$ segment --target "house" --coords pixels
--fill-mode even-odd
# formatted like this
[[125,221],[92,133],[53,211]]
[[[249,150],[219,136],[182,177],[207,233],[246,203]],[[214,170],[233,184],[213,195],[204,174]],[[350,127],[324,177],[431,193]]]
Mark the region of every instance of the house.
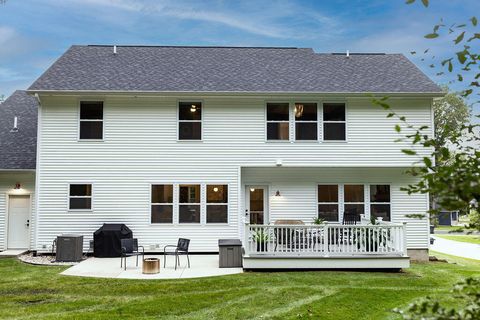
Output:
[[[400,152],[409,145],[395,141],[400,135],[394,131],[395,119],[387,118],[384,110],[372,105],[369,93],[381,97],[388,95],[391,106],[415,125],[432,127],[432,100],[442,94],[440,89],[402,54],[320,54],[306,48],[241,47],[102,46],[71,46],[27,91],[39,101],[35,197],[30,228],[32,241],[27,248],[41,252],[48,251],[54,238],[61,233],[82,233],[87,241],[103,223],[126,223],[147,251],[158,251],[166,244],[176,243],[178,237],[191,238],[191,250],[197,252],[218,252],[218,238],[241,238],[245,250],[244,265],[250,268],[384,267],[395,268],[407,267],[409,258],[428,259],[429,220],[406,217],[412,214],[425,213],[429,206],[427,195],[406,193],[400,189],[416,180],[403,172],[418,159]],[[372,217],[384,219],[377,225],[346,225],[341,223],[353,219],[367,221]],[[428,150],[418,148],[418,157],[429,156]],[[310,225],[318,217],[328,222],[322,225]],[[16,175],[2,187],[14,187]],[[296,225],[277,224],[283,220],[296,221]],[[33,196],[33,185],[25,182]],[[0,236],[6,238],[5,226]],[[3,249],[10,246],[4,240]]]

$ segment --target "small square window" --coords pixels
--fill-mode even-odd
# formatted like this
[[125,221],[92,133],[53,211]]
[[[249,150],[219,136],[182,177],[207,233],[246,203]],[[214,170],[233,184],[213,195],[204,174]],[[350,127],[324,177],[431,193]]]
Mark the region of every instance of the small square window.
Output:
[[70,184],[69,189],[69,210],[91,210],[92,206],[92,184]]

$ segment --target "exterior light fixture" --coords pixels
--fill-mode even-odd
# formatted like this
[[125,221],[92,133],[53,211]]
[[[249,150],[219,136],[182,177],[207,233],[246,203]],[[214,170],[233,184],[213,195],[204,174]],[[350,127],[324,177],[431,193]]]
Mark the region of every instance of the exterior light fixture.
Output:
[[193,113],[194,112],[196,112],[197,108],[197,106],[195,105],[191,105],[191,109],[189,110]]
[[219,188],[218,190],[218,187],[214,187],[213,190],[214,192],[218,192]]
[[20,183],[16,183],[14,189],[16,190],[20,190],[21,188],[21,184]]
[[280,192],[278,189],[275,194],[276,198],[277,197],[281,196]]
[[255,190],[255,188],[250,188],[250,192],[254,192]]

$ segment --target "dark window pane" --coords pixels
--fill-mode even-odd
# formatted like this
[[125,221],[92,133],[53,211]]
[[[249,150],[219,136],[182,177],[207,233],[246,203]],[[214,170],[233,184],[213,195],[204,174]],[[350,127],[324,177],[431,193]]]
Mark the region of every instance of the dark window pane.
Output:
[[267,121],[288,121],[289,119],[289,104],[287,103],[268,103],[267,106]]
[[90,102],[81,102],[80,105],[80,119],[92,119],[99,120],[103,119],[103,102],[93,102],[88,101]]
[[262,189],[251,189],[249,190],[250,204],[250,211],[253,212],[263,212],[264,210],[264,190]]
[[71,184],[70,187],[70,196],[91,196],[91,184]]
[[345,104],[343,103],[326,103],[324,104],[323,105],[323,120],[326,121],[345,121]]
[[345,202],[364,202],[364,186],[362,185],[344,185]]
[[173,221],[173,206],[171,205],[152,205],[151,208],[151,222],[154,223],[172,223]]
[[319,185],[318,188],[318,202],[338,202],[338,185]]
[[70,209],[91,209],[91,198],[70,198]]
[[319,204],[318,207],[318,217],[327,221],[337,221],[338,223],[338,205],[336,204]]
[[152,185],[152,196],[151,194],[152,199],[151,202],[154,203],[173,203],[173,185]]
[[180,195],[180,203],[200,203],[200,185],[180,185],[179,189]]
[[201,120],[202,105],[201,102],[180,102],[179,105],[179,120]]
[[296,140],[317,140],[317,124],[316,122],[314,123],[296,123]]
[[207,185],[207,203],[227,203],[228,201],[228,186],[226,185]]
[[179,222],[182,223],[200,223],[200,205],[180,205],[179,208]]
[[358,221],[360,221],[360,214],[364,214],[364,205],[362,204],[345,204],[344,207],[344,213],[346,214],[355,215],[358,217]]
[[383,219],[383,221],[390,221],[390,205],[388,204],[371,204],[371,216],[376,218],[378,217],[382,217]]
[[103,122],[101,121],[81,121],[80,124],[80,139],[102,139],[103,137]]
[[345,123],[324,123],[324,140],[346,140]]
[[295,120],[302,121],[316,121],[317,119],[317,104],[315,103],[295,103],[295,109],[294,107],[295,116]]
[[180,122],[179,125],[179,139],[182,140],[201,140],[201,122]]
[[370,188],[370,201],[373,202],[390,202],[390,186],[388,185],[371,185]]
[[289,123],[267,123],[267,139],[270,140],[289,140]]
[[227,223],[228,221],[228,206],[226,205],[207,205],[207,223]]

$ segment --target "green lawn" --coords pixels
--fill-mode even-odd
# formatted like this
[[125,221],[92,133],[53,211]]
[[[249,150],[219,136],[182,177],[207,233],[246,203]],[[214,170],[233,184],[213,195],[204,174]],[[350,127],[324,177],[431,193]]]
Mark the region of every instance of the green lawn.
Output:
[[465,277],[480,274],[480,263],[471,260],[453,258],[457,264],[437,262],[433,263],[415,264],[403,273],[327,271],[303,272],[251,272],[229,276],[184,280],[135,280],[99,279],[63,276],[59,274],[65,267],[35,266],[24,264],[14,259],[0,259],[0,318],[31,319],[193,319],[293,319],[311,318],[332,319],[398,319],[390,310],[396,306],[405,306],[416,298],[432,295],[448,299],[451,285]]
[[461,226],[438,226],[434,228],[436,229],[435,230],[443,231],[447,231],[452,233],[459,232],[463,232],[465,229],[465,227]]
[[453,235],[447,234],[449,235],[439,234],[435,234],[435,236],[446,239],[451,240],[476,244],[480,244],[480,235]]

